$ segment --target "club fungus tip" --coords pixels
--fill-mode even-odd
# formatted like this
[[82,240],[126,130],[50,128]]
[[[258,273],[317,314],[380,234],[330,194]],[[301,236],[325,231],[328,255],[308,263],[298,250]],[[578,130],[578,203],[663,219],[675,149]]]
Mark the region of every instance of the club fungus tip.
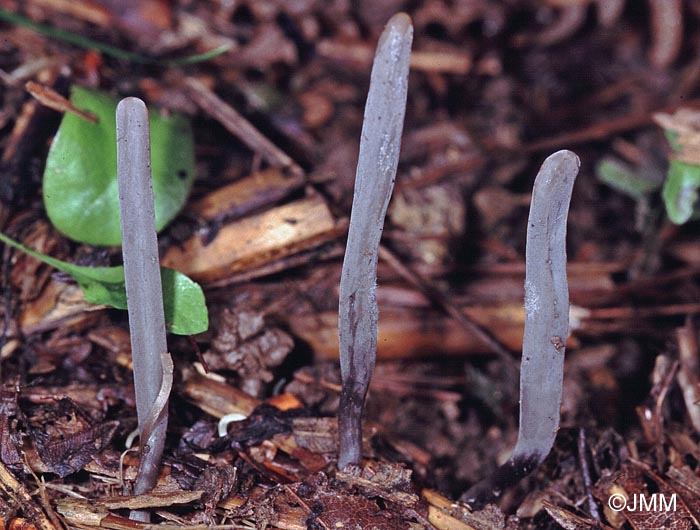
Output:
[[145,110],[146,106],[144,102],[139,98],[134,96],[130,96],[124,98],[120,100],[117,106],[117,109],[130,110],[140,108]]
[[580,160],[578,156],[571,151],[565,149],[556,152],[551,155],[545,160],[544,164],[552,164],[556,165],[557,173],[562,175],[565,177],[573,175],[574,179],[577,171],[580,167]]
[[409,15],[403,12],[399,12],[391,17],[387,23],[386,27],[400,32],[401,33],[405,33],[412,30],[412,23],[411,19]]

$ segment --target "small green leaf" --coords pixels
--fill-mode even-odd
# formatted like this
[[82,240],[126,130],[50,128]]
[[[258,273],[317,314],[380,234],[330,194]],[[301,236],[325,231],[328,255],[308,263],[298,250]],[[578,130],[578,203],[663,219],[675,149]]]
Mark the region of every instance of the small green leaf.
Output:
[[678,152],[682,150],[682,146],[679,141],[679,132],[668,129],[664,129],[664,134],[671,148],[674,152]]
[[698,189],[700,186],[700,166],[690,164],[676,160],[672,160],[669,169],[666,181],[663,190],[663,197],[667,213],[672,222],[676,224],[682,224],[689,220],[693,214],[693,208],[698,198]]
[[599,180],[618,191],[636,200],[640,200],[650,193],[656,190],[660,187],[661,183],[646,177],[642,171],[636,171],[620,161],[612,158],[605,158],[596,165],[595,171]]
[[[99,120],[98,124],[91,123],[71,113],[65,114],[49,151],[43,181],[44,202],[48,216],[55,227],[71,239],[95,245],[119,245],[121,241],[117,184],[115,115],[116,101],[106,94],[75,86],[71,89],[71,102],[77,107],[95,114]],[[156,112],[151,114],[151,156],[157,230],[161,229],[174,218],[185,202],[195,177],[193,136],[188,120],[178,115],[164,116]]]
[[[193,335],[208,330],[208,314],[203,291],[197,283],[178,271],[161,267],[164,309],[167,328],[172,333],[180,335]],[[0,240],[73,277],[82,289],[86,302],[106,305],[121,309],[127,309],[127,302],[123,266],[111,267],[88,267],[71,264],[43,254],[29,248],[0,233]]]

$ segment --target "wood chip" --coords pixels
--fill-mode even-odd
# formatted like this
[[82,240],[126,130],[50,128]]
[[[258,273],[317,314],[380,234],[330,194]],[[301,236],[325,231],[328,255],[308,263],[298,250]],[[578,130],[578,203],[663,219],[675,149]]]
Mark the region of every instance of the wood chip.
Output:
[[192,373],[186,379],[183,390],[184,394],[200,408],[215,417],[219,418],[232,413],[241,413],[248,417],[260,403],[257,399],[235,388],[197,373]]
[[191,208],[195,214],[208,221],[225,217],[230,218],[240,217],[253,210],[280,200],[296,189],[300,188],[304,182],[301,177],[289,177],[277,168],[270,168],[265,170],[252,174],[207,194],[202,198],[192,204]]
[[161,262],[163,266],[173,268],[195,279],[209,281],[220,279],[232,274],[255,268],[332,240],[338,235],[337,224],[325,202],[320,197],[312,196],[224,225],[209,244],[205,244],[200,236],[194,236],[181,246],[170,248]]
[[96,312],[103,310],[106,306],[90,304],[85,301],[82,291],[78,285],[52,280],[41,293],[40,297],[25,305],[18,321],[22,334],[27,335],[41,332],[61,326],[70,326],[85,322],[94,317]]
[[[410,62],[410,69],[426,72],[464,75],[470,71],[473,63],[471,55],[462,50],[444,47],[444,49],[429,51],[424,50],[412,51]],[[322,40],[317,47],[318,53],[325,58],[342,63],[349,63],[357,68],[368,68],[372,63],[374,51],[370,45],[363,43],[345,43],[329,40]]]
[[20,507],[25,516],[35,525],[38,530],[58,530],[47,517],[42,509],[34,500],[29,492],[22,483],[20,483],[4,464],[0,461],[0,492],[4,498],[12,501],[15,505]]
[[[476,336],[465,331],[461,325],[447,316],[417,311],[403,311],[386,309],[381,311],[377,349],[378,359],[384,360],[412,358],[434,354],[447,355],[464,355],[472,353],[484,353],[490,351]],[[293,333],[308,343],[319,359],[334,360],[338,358],[337,312],[324,312],[311,315],[297,315],[290,317],[289,324]],[[500,341],[510,349],[517,350],[521,346],[524,321],[524,311],[521,305],[512,304],[499,307],[475,307],[468,310],[472,318],[491,332],[498,331]]]
[[140,495],[103,498],[92,501],[109,509],[140,509],[187,504],[197,501],[202,497],[204,491],[189,491],[182,490],[178,491],[158,491]]

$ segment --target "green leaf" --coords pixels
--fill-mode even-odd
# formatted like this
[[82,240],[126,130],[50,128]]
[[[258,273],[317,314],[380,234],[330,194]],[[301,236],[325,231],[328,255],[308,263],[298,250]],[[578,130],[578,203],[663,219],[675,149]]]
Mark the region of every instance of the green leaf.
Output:
[[634,199],[639,200],[660,187],[661,183],[645,177],[642,171],[636,171],[620,161],[612,158],[605,158],[596,165],[595,171],[599,180],[618,191]]
[[[43,182],[44,202],[48,216],[56,228],[71,239],[95,245],[119,245],[121,241],[117,184],[115,112],[117,102],[106,94],[75,86],[71,89],[71,102],[77,107],[95,114],[99,120],[98,124],[91,123],[71,113],[65,113],[49,152]],[[195,177],[193,136],[188,120],[178,115],[164,116],[158,113],[151,113],[151,154],[156,224],[158,231],[172,220],[185,203]]]
[[672,160],[669,169],[666,181],[663,190],[663,197],[667,213],[672,222],[676,224],[682,224],[689,220],[693,214],[693,208],[698,198],[698,189],[700,186],[700,166],[690,164],[676,160]]
[[668,129],[664,129],[664,134],[670,146],[674,152],[678,152],[682,150],[682,146],[679,141],[679,133],[675,131]]
[[[180,335],[193,335],[208,330],[208,313],[203,292],[198,284],[180,272],[167,268],[161,267],[161,274],[165,317],[168,331]],[[29,248],[0,233],[0,241],[20,250],[59,270],[72,276],[82,289],[86,302],[106,305],[121,309],[127,309],[127,302],[123,266],[111,267],[88,267],[71,264],[43,254]]]

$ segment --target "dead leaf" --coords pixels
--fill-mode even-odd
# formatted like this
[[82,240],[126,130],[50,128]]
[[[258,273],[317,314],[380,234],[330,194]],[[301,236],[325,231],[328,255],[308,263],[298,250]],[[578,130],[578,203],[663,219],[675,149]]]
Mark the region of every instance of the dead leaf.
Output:
[[655,122],[666,130],[676,135],[675,142],[679,145],[679,150],[674,153],[673,158],[685,162],[689,164],[700,165],[700,111],[688,108],[680,108],[673,114],[658,113],[653,116]]

